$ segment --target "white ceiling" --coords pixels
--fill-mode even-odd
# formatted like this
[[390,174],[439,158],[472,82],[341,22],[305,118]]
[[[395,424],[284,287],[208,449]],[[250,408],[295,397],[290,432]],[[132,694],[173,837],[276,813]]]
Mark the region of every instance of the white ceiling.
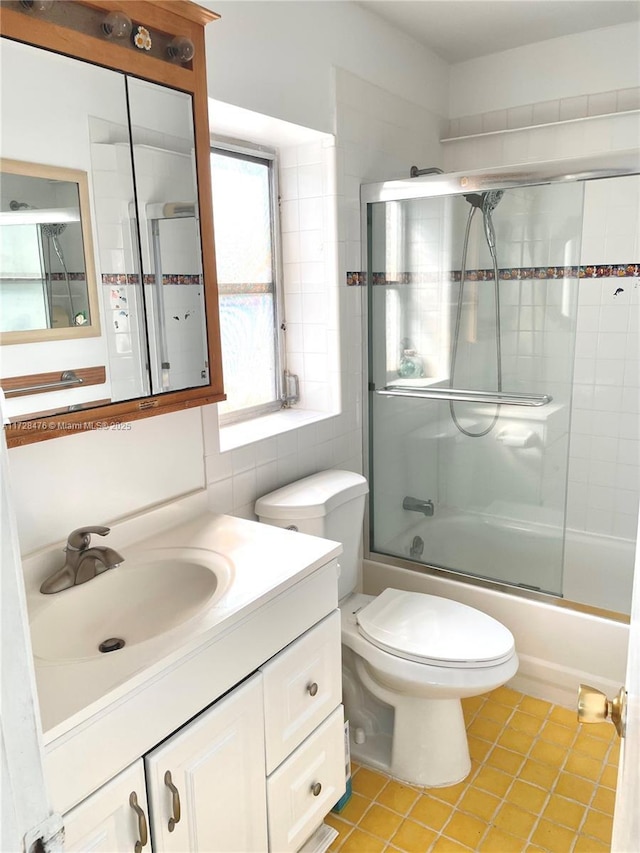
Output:
[[640,2],[636,0],[360,0],[359,4],[422,43],[448,62],[455,63],[528,44],[574,33],[640,20]]

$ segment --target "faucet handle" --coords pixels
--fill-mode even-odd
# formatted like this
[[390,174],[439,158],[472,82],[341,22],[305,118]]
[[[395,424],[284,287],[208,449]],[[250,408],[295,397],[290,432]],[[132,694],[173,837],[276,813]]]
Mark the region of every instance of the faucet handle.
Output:
[[91,534],[95,533],[105,537],[110,532],[110,528],[102,526],[89,526],[76,529],[69,534],[65,550],[76,551],[82,551],[89,547],[91,539]]

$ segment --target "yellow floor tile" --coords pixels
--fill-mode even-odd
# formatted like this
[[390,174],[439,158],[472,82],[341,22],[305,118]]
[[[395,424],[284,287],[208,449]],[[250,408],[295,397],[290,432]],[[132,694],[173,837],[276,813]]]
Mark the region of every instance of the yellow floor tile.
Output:
[[497,740],[501,733],[503,728],[502,724],[496,721],[488,719],[482,716],[478,716],[467,729],[469,735],[487,740],[493,743]]
[[344,841],[353,828],[350,824],[344,822],[334,814],[330,813],[325,819],[326,823],[338,831],[338,835],[336,839],[334,839],[330,848],[332,850],[337,850]]
[[542,724],[541,718],[517,710],[509,720],[508,727],[514,730],[521,731],[532,736],[538,735]]
[[453,840],[443,836],[440,836],[431,849],[430,853],[468,853],[469,849],[468,847],[464,846]]
[[475,786],[490,793],[503,797],[513,781],[511,777],[500,771],[490,767],[482,767],[473,781]]
[[584,804],[589,804],[593,795],[595,784],[589,780],[581,778],[572,774],[563,772],[559,777],[555,789],[555,793],[567,798],[577,801]]
[[469,753],[472,759],[482,763],[491,749],[493,745],[492,743],[469,735],[468,740]]
[[604,769],[601,777],[599,781],[600,784],[608,788],[616,790],[617,776],[618,770],[616,766],[611,765],[607,765]]
[[599,841],[591,837],[587,837],[583,835],[579,835],[576,841],[575,847],[573,849],[573,853],[610,853],[610,844]]
[[552,853],[566,853],[570,851],[576,835],[570,830],[545,820],[540,820],[531,837],[531,841],[535,844]]
[[615,792],[607,788],[599,787],[596,792],[592,802],[590,803],[591,807],[606,814],[613,815],[614,811],[615,797]]
[[588,811],[584,824],[581,828],[581,834],[594,837],[603,842],[609,843],[611,839],[612,827],[612,816],[593,810]]
[[386,785],[378,796],[376,801],[381,804],[405,816],[409,810],[415,803],[420,795],[416,789],[392,780]]
[[355,827],[340,848],[340,853],[383,853],[386,845],[385,841],[367,834]]
[[467,790],[468,784],[466,780],[455,785],[429,789],[430,795],[438,799],[453,805],[458,801],[463,792]]
[[570,746],[575,738],[575,730],[567,728],[549,720],[545,724],[541,730],[540,737],[544,740],[557,744],[566,748]]
[[567,750],[559,745],[553,744],[546,741],[539,740],[533,744],[530,754],[531,758],[547,766],[560,768],[564,763],[567,757]]
[[506,833],[523,839],[527,839],[537,820],[537,816],[532,814],[517,806],[507,803],[501,809],[493,820],[493,824]]
[[507,749],[526,755],[531,748],[534,742],[534,738],[524,732],[512,730],[508,728],[499,737],[497,743]]
[[571,710],[558,706],[554,706],[549,715],[549,719],[552,721],[571,728],[577,729],[579,724],[578,722],[576,710]]
[[542,807],[548,796],[547,791],[528,783],[517,779],[507,794],[507,801],[533,814],[540,814]]
[[375,798],[386,784],[388,780],[384,775],[368,768],[362,767],[353,775],[352,782],[353,791],[371,799]]
[[521,780],[529,782],[549,791],[558,775],[558,768],[555,766],[549,766],[536,760],[527,759],[518,774]]
[[586,732],[580,732],[577,737],[573,748],[577,751],[597,760],[601,762],[604,760],[610,748],[610,744],[603,739],[589,736]]
[[457,805],[457,809],[461,811],[470,813],[478,817],[488,823],[496,811],[501,802],[499,798],[486,792],[471,787],[462,797]]
[[514,752],[498,746],[494,748],[490,755],[486,759],[485,764],[503,771],[513,776],[517,774],[525,759],[521,753]]
[[410,811],[408,817],[437,831],[440,831],[451,815],[453,810],[451,805],[439,801],[434,799],[428,795],[423,795],[413,807]]
[[405,819],[391,840],[394,847],[407,853],[416,853],[429,850],[431,846],[437,837],[435,832],[411,820]]
[[539,717],[546,717],[549,713],[551,709],[551,704],[545,701],[528,696],[524,696],[519,704],[519,710],[533,715]]
[[494,701],[507,706],[514,707],[523,700],[524,694],[507,687],[500,687],[488,694],[489,698]]
[[484,696],[477,696],[475,697],[468,697],[461,700],[461,702],[465,719],[471,719],[484,704],[486,700]]
[[372,803],[370,799],[356,793],[353,793],[349,801],[339,814],[342,819],[354,824],[358,822]]
[[480,841],[487,829],[487,823],[475,817],[456,811],[443,829],[443,835],[461,843],[473,850],[476,850]]
[[573,830],[577,830],[585,814],[585,806],[576,802],[554,794],[550,799],[543,813],[542,818],[569,828]]
[[384,839],[390,839],[394,833],[398,830],[402,822],[403,817],[376,803],[374,803],[361,819],[358,824],[359,828],[377,837]]
[[523,847],[523,841],[496,828],[492,827],[487,835],[480,845],[479,850],[483,853],[522,853]]
[[583,754],[572,752],[567,759],[565,770],[570,773],[595,781],[599,778],[603,770],[602,763]]
[[508,706],[489,700],[482,706],[479,716],[504,724],[512,716],[513,712],[512,706]]

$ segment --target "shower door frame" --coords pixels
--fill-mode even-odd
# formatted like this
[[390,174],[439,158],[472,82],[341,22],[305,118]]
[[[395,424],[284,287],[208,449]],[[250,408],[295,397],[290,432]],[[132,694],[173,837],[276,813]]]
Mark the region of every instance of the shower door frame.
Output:
[[[362,318],[363,362],[366,369],[362,370],[364,411],[367,427],[363,432],[363,464],[365,472],[370,472],[371,420],[370,394],[375,391],[371,381],[372,369],[369,347],[369,330],[371,326],[371,310],[368,281],[368,205],[376,203],[467,194],[471,193],[561,183],[571,183],[640,174],[640,148],[574,158],[416,177],[360,185],[361,215],[361,268],[365,276],[365,285],[362,289]],[[471,585],[610,619],[628,624],[631,618],[626,614],[573,601],[551,594],[480,577],[461,571],[420,563],[371,550],[370,505],[369,500],[366,506],[364,522],[364,559],[424,574],[433,575]]]

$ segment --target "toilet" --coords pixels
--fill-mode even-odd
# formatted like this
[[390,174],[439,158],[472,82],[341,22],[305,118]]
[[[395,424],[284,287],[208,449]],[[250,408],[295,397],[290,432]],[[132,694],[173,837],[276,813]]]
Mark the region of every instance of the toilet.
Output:
[[519,669],[512,632],[490,616],[458,602],[436,596],[388,588],[377,596],[355,593],[358,582],[363,515],[368,486],[365,477],[348,471],[330,470],[315,474],[264,496],[256,502],[255,511],[259,521],[340,542],[343,547],[340,563],[339,602],[342,618],[344,715],[349,719],[352,756],[409,783],[435,787],[455,784],[467,776],[471,767],[461,699],[490,691],[506,683]]

